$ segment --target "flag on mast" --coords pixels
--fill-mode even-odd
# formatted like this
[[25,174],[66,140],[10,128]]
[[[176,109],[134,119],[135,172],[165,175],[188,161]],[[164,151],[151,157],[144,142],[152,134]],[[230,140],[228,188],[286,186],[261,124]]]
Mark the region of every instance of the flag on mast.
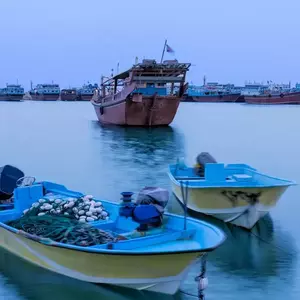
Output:
[[175,52],[167,43],[166,45],[166,52],[170,53],[174,53]]

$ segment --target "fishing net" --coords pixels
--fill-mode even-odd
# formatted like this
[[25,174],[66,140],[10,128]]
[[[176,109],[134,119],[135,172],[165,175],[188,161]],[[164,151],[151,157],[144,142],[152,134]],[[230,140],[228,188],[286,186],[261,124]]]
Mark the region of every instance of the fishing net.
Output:
[[80,246],[91,246],[116,241],[116,238],[112,234],[91,226],[87,223],[80,222],[74,218],[67,216],[53,216],[49,215],[37,216],[27,214],[16,220],[8,222],[7,225],[17,229],[39,237],[48,238],[56,242]]

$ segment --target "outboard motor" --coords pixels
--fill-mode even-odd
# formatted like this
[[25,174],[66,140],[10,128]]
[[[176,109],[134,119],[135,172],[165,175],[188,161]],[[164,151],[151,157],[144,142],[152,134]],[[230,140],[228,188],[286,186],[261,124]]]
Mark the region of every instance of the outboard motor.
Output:
[[2,167],[0,167],[0,202],[4,200],[6,200],[10,199],[13,195],[14,190],[17,186],[16,184],[18,180],[19,179],[23,177],[24,177],[24,173],[20,170],[17,168],[10,165],[6,165]]
[[197,175],[201,177],[205,177],[205,164],[210,163],[217,163],[217,162],[214,157],[213,157],[207,152],[203,152],[199,154],[196,159],[197,164],[195,168],[195,171]]
[[[124,200],[124,193],[122,193],[123,197],[123,201],[119,212],[120,216],[131,217],[133,221],[134,221],[140,224],[137,230],[140,231],[147,231],[149,226],[156,227],[160,226],[162,223],[164,210],[168,202],[169,194],[167,190],[161,188],[153,187],[146,187],[139,192],[135,205],[131,201],[131,197],[133,193],[125,193],[125,195],[129,197]],[[130,202],[128,201],[130,196]]]

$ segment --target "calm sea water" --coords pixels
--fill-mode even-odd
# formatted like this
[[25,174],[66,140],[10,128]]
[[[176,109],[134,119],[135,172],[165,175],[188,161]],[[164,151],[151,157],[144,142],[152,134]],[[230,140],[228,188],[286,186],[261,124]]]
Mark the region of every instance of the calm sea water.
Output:
[[[175,119],[170,128],[150,129],[100,127],[90,103],[56,103],[28,102],[14,103],[0,102],[0,130],[1,146],[0,165],[11,164],[18,166],[28,175],[34,175],[40,180],[50,180],[65,184],[70,188],[115,201],[119,201],[120,193],[125,190],[137,191],[146,185],[159,186],[170,189],[167,173],[168,164],[175,162],[178,157],[184,157],[189,164],[194,163],[196,155],[203,151],[208,151],[219,161],[227,163],[247,163],[263,171],[300,182],[300,143],[299,139],[300,123],[300,106],[250,106],[242,104],[199,104],[187,103],[181,104]],[[291,187],[283,196],[278,204],[267,217],[260,221],[251,233],[243,230],[200,215],[191,215],[209,221],[222,228],[228,236],[227,241],[208,257],[207,273],[209,284],[206,294],[206,299],[300,299],[300,266],[298,257],[300,244],[299,208],[300,187]],[[143,293],[124,289],[101,287],[67,278],[41,269],[25,262],[0,249],[0,299],[12,300],[109,299],[149,299],[155,296],[151,293]],[[195,266],[181,288],[182,292],[172,297],[156,295],[157,299],[196,299],[192,296],[197,294],[194,278],[199,272],[200,266]],[[171,197],[168,210],[181,214],[180,205]]]

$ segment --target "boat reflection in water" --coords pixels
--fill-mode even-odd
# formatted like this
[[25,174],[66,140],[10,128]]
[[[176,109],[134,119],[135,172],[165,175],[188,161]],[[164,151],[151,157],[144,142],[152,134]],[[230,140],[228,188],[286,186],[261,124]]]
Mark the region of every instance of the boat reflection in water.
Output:
[[[266,284],[273,286],[281,286],[284,279],[284,286],[293,286],[293,281],[296,280],[294,275],[297,258],[297,247],[292,237],[288,232],[284,231],[274,222],[269,214],[258,221],[251,231],[236,226],[231,224],[227,224],[219,220],[194,211],[188,210],[188,216],[208,222],[218,227],[224,231],[227,236],[227,240],[214,252],[208,255],[208,263],[207,275],[209,279],[209,288],[206,292],[207,297],[218,299],[240,299],[241,293],[245,293],[242,287],[247,286],[247,292],[250,299],[253,294],[258,295],[256,290],[267,289]],[[194,278],[199,272],[200,265],[193,268],[185,282],[184,290],[193,294],[197,294]],[[183,211],[181,205],[173,194],[167,211],[178,214]],[[279,296],[278,291],[273,291],[268,290],[269,293]],[[279,294],[284,295],[285,288]],[[228,296],[223,298],[225,292]],[[286,295],[289,300],[288,291]]]
[[[10,283],[13,283],[13,294],[11,299],[23,299],[62,300],[66,299],[79,300],[85,299],[118,300],[124,300],[137,299],[150,300],[157,296],[157,293],[149,292],[144,292],[131,289],[92,284],[74,279],[45,270],[27,262],[13,255],[1,248],[0,251],[0,272],[3,276],[4,286],[2,286],[0,277],[0,299],[3,292],[9,300],[10,288]],[[159,294],[159,300],[173,300],[178,299],[178,294],[172,297],[164,294]]]
[[163,187],[169,189],[169,183],[167,173],[169,163],[173,162],[176,158],[184,156],[184,136],[178,131],[170,126],[166,127],[155,127],[151,128],[135,127],[102,126],[97,122],[91,122],[93,139],[100,140],[98,144],[93,141],[93,147],[92,151],[97,151],[97,154],[93,153],[93,157],[98,156],[100,160],[94,162],[93,167],[103,169],[103,179],[101,176],[101,181],[105,181],[109,186],[114,186],[110,190],[109,198],[112,199],[111,192],[116,190],[116,186],[119,188],[115,195],[119,200],[119,191],[126,190],[138,191],[142,187],[147,185]]

